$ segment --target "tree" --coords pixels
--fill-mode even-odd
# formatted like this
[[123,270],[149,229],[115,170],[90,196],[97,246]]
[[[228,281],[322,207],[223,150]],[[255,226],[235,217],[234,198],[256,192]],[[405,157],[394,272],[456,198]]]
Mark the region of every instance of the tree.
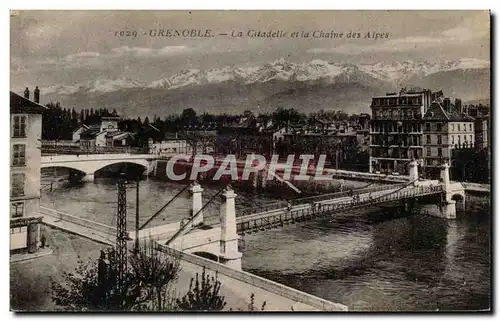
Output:
[[280,107],[272,114],[272,117],[273,123],[280,127],[296,123],[300,121],[302,117],[301,116],[295,109],[284,109]]
[[130,256],[130,261],[136,281],[140,280],[141,302],[143,302],[139,307],[140,310],[160,311],[170,311],[176,309],[175,296],[171,288],[172,283],[177,279],[180,268],[180,257],[172,252],[163,253],[155,242],[151,241],[142,244],[139,251]]
[[211,278],[207,275],[204,266],[201,277],[201,284],[199,281],[199,274],[196,272],[196,280],[193,288],[193,283],[194,279],[191,278],[189,290],[181,299],[177,299],[177,305],[181,310],[192,311],[219,311],[223,309],[226,304],[224,296],[219,295],[221,284],[218,280],[218,275],[216,272],[216,276]]
[[184,126],[197,123],[197,116],[195,111],[191,108],[188,108],[183,110],[180,118],[180,123],[181,121],[182,126]]
[[75,271],[71,273],[63,272],[63,282],[58,282],[51,280],[52,299],[56,304],[69,310],[82,311],[107,311],[150,310],[157,311],[175,309],[175,297],[170,288],[171,283],[176,279],[179,271],[179,257],[171,253],[160,253],[157,243],[150,241],[142,246],[138,252],[130,253],[128,258],[130,262],[128,271],[126,273],[123,287],[118,289],[117,273],[118,262],[113,248],[101,252],[100,256],[96,263],[92,261],[86,264],[80,260]]
[[246,119],[247,118],[254,116],[252,112],[253,111],[247,110],[246,109],[243,113],[243,115]]
[[70,310],[79,311],[111,311],[130,310],[135,304],[139,293],[136,289],[136,281],[131,273],[126,274],[123,290],[118,289],[117,284],[117,264],[115,250],[111,248],[106,251],[101,251],[101,254],[97,262],[89,262],[86,264],[79,259],[78,266],[74,272],[70,273],[63,271],[63,282],[61,283],[51,280],[52,299],[57,305]]

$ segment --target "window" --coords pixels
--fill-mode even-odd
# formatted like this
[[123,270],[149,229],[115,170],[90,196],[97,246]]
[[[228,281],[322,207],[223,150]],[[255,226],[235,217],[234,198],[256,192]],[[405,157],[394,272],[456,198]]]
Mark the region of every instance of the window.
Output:
[[426,135],[426,140],[427,144],[431,144],[431,136],[430,135]]
[[12,166],[25,166],[25,145],[23,144],[14,144],[13,147]]
[[13,136],[14,138],[19,137],[26,137],[26,116],[14,116],[14,123]]
[[454,124],[451,124],[451,131],[454,131]]
[[11,228],[10,230],[10,234],[26,233],[27,231],[27,226],[23,226],[21,227]]
[[22,202],[14,202],[16,203],[11,203],[11,217],[14,218],[21,217],[23,216],[24,208],[24,203]]
[[442,144],[442,137],[443,136],[439,135],[437,137],[437,144],[440,145]]
[[468,135],[471,137],[469,137],[470,139],[471,144],[473,140],[472,138],[472,135]]
[[472,131],[472,123],[470,123],[469,126],[469,131]]
[[455,144],[454,140],[454,136],[452,134],[451,138],[451,142],[453,146]]
[[427,156],[431,156],[431,148],[429,147],[427,147],[426,152],[427,152]]
[[431,129],[430,130],[430,126],[431,128],[430,123],[425,123],[425,129],[426,131],[430,131]]
[[24,173],[14,173],[16,174],[12,174],[11,191],[11,195],[14,196],[20,196],[24,195],[25,175]]
[[465,134],[463,137],[464,138],[464,142],[467,142],[467,138]]
[[438,157],[442,157],[442,148],[438,148],[437,150],[438,154]]
[[458,131],[462,130],[460,128],[460,124],[457,124],[458,130]]
[[442,129],[442,124],[440,123],[436,123],[436,131],[441,131]]

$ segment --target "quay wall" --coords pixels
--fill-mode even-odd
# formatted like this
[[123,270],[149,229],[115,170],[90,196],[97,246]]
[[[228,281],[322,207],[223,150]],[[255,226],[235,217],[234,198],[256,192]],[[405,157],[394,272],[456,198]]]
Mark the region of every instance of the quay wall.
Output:
[[[277,311],[291,311],[291,308],[296,311],[305,311],[309,310],[324,311],[348,311],[347,306],[339,303],[334,303],[303,292],[286,286],[244,271],[234,270],[219,263],[191,254],[184,252],[159,244],[161,250],[167,253],[173,253],[179,255],[182,260],[190,263],[200,268],[200,273],[203,266],[208,271],[217,272],[220,278],[223,276],[238,281],[238,291],[249,291],[248,298],[252,292],[248,287],[254,287],[259,288],[283,298],[288,299],[286,303],[282,301],[280,309],[276,309],[276,302],[269,301],[267,305],[270,308]],[[294,302],[291,306],[287,304],[291,301]]]

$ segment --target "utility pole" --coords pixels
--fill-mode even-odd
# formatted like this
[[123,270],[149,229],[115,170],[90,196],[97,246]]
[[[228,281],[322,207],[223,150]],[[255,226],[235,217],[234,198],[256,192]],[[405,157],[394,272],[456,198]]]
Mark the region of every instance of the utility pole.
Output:
[[118,198],[117,221],[116,247],[117,263],[117,283],[118,291],[123,291],[124,287],[125,276],[127,271],[127,233],[126,218],[127,214],[126,193],[126,183],[123,172],[118,182]]
[[139,252],[139,190],[140,174],[137,178],[136,185],[136,208],[135,227],[135,251],[138,252]]

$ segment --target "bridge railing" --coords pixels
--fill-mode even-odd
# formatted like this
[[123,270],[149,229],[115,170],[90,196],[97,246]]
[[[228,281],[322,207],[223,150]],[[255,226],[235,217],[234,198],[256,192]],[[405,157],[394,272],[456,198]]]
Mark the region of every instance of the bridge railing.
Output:
[[368,188],[364,188],[332,193],[319,195],[296,199],[292,200],[290,204],[295,205],[317,202],[328,200],[333,198],[337,198],[351,196],[355,193],[355,194],[375,192],[382,191],[390,189],[395,189],[403,187],[409,184],[407,183],[401,183],[397,184],[392,184],[388,185],[376,186]]
[[98,147],[93,147],[88,149],[79,147],[80,146],[72,147],[62,147],[46,146],[42,145],[41,151],[43,156],[62,155],[80,155],[103,154],[148,154],[149,151],[148,148],[132,147],[104,147],[106,146]]
[[355,193],[359,194],[364,193],[383,191],[390,189],[395,189],[403,187],[409,184],[407,183],[398,183],[400,184],[395,184],[379,186],[375,186],[370,188],[365,188],[332,193],[313,196],[291,200],[290,202],[284,201],[279,201],[257,206],[249,207],[242,208],[237,210],[237,216],[243,216],[252,214],[262,212],[270,211],[282,208],[286,208],[289,204],[293,206],[304,204],[319,202],[329,200],[336,198],[351,196]]
[[328,213],[352,209],[369,205],[411,198],[419,196],[441,193],[444,188],[440,185],[435,186],[426,186],[406,188],[403,185],[402,189],[383,194],[380,194],[380,191],[372,197],[364,195],[358,201],[352,200],[345,200],[334,203],[324,204],[318,203],[313,206],[305,204],[293,207],[289,210],[285,209],[260,215],[250,215],[237,218],[237,228],[238,232],[242,232],[261,229],[270,228],[288,223],[302,220],[307,218],[311,218]]
[[86,219],[52,209],[46,207],[40,206],[40,210],[41,214],[47,215],[52,217],[78,225],[83,227],[92,229],[99,232],[111,235],[116,235],[116,227],[109,226],[101,223],[96,222]]
[[237,209],[237,217],[242,216],[253,214],[253,213],[264,212],[270,211],[287,207],[289,203],[286,201],[281,201],[278,201],[257,206],[251,207],[246,207]]

